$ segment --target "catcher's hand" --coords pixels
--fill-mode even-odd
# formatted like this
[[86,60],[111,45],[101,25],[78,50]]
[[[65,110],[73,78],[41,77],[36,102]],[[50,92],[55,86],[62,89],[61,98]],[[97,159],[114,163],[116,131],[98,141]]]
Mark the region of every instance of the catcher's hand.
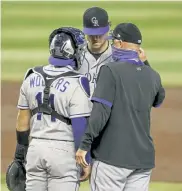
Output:
[[6,182],[7,186],[10,191],[25,191],[26,172],[24,167],[22,163],[20,161],[16,160],[14,160],[8,167],[6,174]]
[[85,168],[82,168],[82,174],[81,172],[80,182],[83,182],[88,180],[89,179],[90,179],[91,170],[91,166],[90,165]]

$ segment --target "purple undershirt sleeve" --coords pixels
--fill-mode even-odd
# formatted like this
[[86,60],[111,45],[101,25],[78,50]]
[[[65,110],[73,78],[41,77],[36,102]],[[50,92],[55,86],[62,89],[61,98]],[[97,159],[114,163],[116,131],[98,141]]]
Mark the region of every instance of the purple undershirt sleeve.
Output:
[[[75,146],[75,148],[77,151],[79,147],[81,142],[82,136],[84,135],[87,125],[87,119],[84,117],[76,117],[78,118],[73,118],[71,119],[72,125],[73,134],[74,138]],[[86,156],[86,160],[89,165],[91,163],[91,159],[90,152],[88,152]]]

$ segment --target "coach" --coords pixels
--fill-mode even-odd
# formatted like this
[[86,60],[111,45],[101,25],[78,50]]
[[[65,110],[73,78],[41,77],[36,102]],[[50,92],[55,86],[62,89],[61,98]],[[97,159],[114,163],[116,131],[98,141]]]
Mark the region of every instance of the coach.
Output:
[[86,166],[85,157],[86,153],[91,149],[94,160],[92,170],[91,178],[90,182],[92,191],[138,191],[147,191],[152,170],[155,165],[155,154],[153,142],[150,132],[150,113],[152,107],[159,107],[165,98],[165,92],[162,86],[160,77],[158,73],[150,67],[145,65],[138,57],[142,40],[142,36],[140,31],[137,26],[131,23],[121,23],[115,27],[112,35],[113,41],[112,51],[115,62],[109,63],[101,67],[99,74],[96,88],[92,98],[93,104],[93,109],[90,117],[88,126],[81,143],[80,148],[76,154],[77,163]]

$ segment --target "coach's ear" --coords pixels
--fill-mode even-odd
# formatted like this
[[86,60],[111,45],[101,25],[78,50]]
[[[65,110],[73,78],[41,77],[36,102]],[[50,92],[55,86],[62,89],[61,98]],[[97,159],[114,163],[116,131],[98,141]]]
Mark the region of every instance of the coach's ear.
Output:
[[90,87],[88,78],[84,76],[82,76],[79,78],[79,82],[81,87],[87,96],[88,97],[90,97]]

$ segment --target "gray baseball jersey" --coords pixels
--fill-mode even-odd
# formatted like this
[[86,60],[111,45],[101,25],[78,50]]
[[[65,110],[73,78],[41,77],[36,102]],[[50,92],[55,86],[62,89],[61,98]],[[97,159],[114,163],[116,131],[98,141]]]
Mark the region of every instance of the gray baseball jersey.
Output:
[[90,89],[91,95],[90,93],[91,97],[93,93],[96,86],[96,82],[98,73],[101,66],[112,61],[112,55],[111,57],[112,52],[111,45],[109,45],[106,51],[102,53],[98,59],[96,59],[90,51],[86,48],[85,51],[82,56],[81,61],[81,68],[79,70],[80,73],[84,75],[89,79],[90,85]]
[[[51,86],[50,91],[50,103],[55,109],[59,113],[66,117],[70,118],[81,117],[90,115],[91,109],[90,102],[78,77],[61,77],[54,81]],[[72,127],[63,122],[48,115],[37,114],[32,117],[30,123],[30,137],[44,138],[50,139],[70,141],[73,141]],[[31,110],[38,106],[38,103],[42,102],[43,97],[44,81],[42,77],[36,73],[32,73],[24,80],[21,87],[19,99],[18,104],[18,108],[23,109],[29,109]],[[57,75],[73,70],[71,67],[57,68],[50,65],[44,66],[44,72],[48,74],[53,76]]]

